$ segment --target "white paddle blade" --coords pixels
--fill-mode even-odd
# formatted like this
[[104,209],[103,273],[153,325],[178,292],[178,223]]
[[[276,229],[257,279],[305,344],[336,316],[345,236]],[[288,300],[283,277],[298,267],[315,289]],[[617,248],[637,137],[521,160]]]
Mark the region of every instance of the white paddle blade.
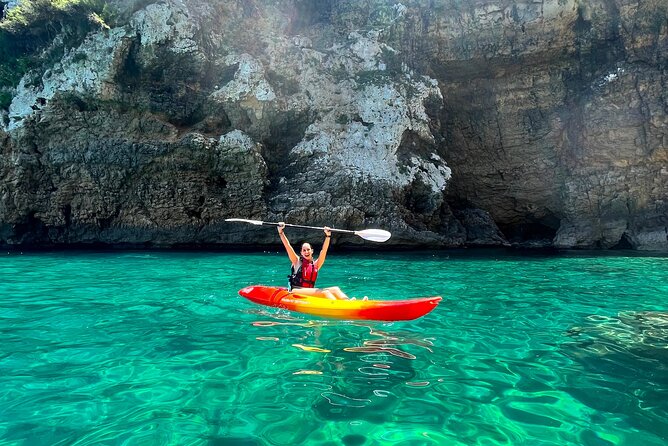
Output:
[[365,229],[367,230],[355,231],[355,234],[363,239],[375,242],[385,242],[391,237],[391,233],[387,231],[379,229]]
[[260,227],[263,223],[262,221],[245,219],[235,218],[228,218],[230,219],[225,219],[225,221],[230,222],[240,222],[247,223],[255,225],[260,225]]

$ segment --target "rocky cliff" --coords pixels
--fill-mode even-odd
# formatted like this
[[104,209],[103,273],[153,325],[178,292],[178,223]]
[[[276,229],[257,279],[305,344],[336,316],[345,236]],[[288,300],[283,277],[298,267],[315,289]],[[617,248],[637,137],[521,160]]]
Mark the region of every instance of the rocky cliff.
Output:
[[[668,5],[665,1],[583,0],[504,1],[421,0],[403,1],[281,0],[112,2],[118,10],[117,23],[97,29],[71,47],[55,38],[51,45],[62,45],[62,57],[26,74],[11,92],[0,130],[0,242],[9,245],[127,244],[153,246],[276,243],[276,232],[226,223],[224,218],[237,217],[351,228],[382,227],[393,232],[389,244],[419,246],[507,245],[573,248],[626,248],[668,251],[668,89]],[[347,237],[338,243],[361,243]]]

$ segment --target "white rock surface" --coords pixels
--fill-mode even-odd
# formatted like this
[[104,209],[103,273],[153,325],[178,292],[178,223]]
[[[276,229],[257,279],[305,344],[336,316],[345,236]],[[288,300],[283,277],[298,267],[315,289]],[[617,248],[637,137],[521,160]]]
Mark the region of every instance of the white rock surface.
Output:
[[[398,187],[409,185],[417,178],[438,194],[443,190],[451,174],[446,162],[435,152],[427,160],[413,155],[408,164],[399,160],[398,153],[405,132],[410,131],[418,135],[426,144],[434,143],[424,105],[425,100],[430,97],[439,101],[443,99],[436,80],[407,73],[399,78],[385,75],[385,63],[381,44],[373,32],[363,36],[353,32],[349,38],[350,46],[334,46],[329,54],[302,51],[297,63],[299,71],[308,74],[301,83],[314,107],[329,111],[307,129],[304,139],[292,149],[292,154],[299,157],[313,156],[314,168],[335,171],[343,169],[359,176],[386,181]],[[349,74],[339,80],[334,74],[344,69]],[[287,50],[276,48],[277,53]]]
[[247,54],[242,54],[238,55],[229,55],[224,60],[224,64],[228,66],[238,64],[238,68],[232,81],[221,87],[212,93],[212,98],[218,102],[237,101],[247,99],[252,97],[262,102],[271,101],[276,100],[276,95],[271,86],[264,77],[264,68],[260,62]]
[[45,72],[41,79],[41,86],[30,85],[31,72],[24,76],[17,87],[17,91],[9,108],[9,123],[5,129],[11,131],[23,126],[24,119],[41,110],[57,92],[72,92],[95,95],[101,98],[108,98],[113,94],[115,87],[113,80],[118,68],[117,60],[126,49],[126,31],[122,29],[115,29],[105,33],[93,34],[82,43],[78,48],[68,51],[59,62]]
[[[2,124],[5,130],[10,131],[22,127],[25,119],[42,109],[57,92],[75,92],[80,94],[97,96],[101,99],[109,99],[114,95],[116,87],[114,77],[128,48],[130,36],[139,35],[141,47],[140,55],[144,64],[149,64],[154,55],[154,46],[165,45],[174,53],[189,53],[198,51],[198,47],[194,39],[197,27],[189,20],[186,4],[177,0],[166,3],[151,4],[135,13],[128,28],[118,28],[103,32],[92,34],[77,48],[67,51],[61,60],[45,72],[41,79],[40,85],[34,85],[33,73],[26,74],[19,83],[8,113],[9,121],[7,125]],[[270,90],[264,95],[271,96]]]
[[140,36],[142,47],[168,43],[172,51],[179,53],[185,53],[198,50],[198,46],[195,40],[196,28],[188,18],[188,13],[184,2],[169,2],[172,4],[162,3],[149,5],[135,14],[131,22],[131,26]]

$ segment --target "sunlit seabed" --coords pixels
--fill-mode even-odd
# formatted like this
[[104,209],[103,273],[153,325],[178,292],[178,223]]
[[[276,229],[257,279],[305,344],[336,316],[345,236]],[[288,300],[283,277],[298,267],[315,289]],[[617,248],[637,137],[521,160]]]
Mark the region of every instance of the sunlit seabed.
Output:
[[62,253],[7,253],[0,260],[0,445],[170,444],[175,445],[590,445],[664,445],[668,443],[668,258],[580,253],[555,256],[524,256],[493,252],[478,253],[330,254],[319,280],[320,286],[339,285],[351,295],[385,300],[441,294],[445,300],[430,314],[416,321],[391,323],[328,321],[253,304],[238,296],[236,290],[251,283],[285,284],[288,259],[281,253],[66,252]]

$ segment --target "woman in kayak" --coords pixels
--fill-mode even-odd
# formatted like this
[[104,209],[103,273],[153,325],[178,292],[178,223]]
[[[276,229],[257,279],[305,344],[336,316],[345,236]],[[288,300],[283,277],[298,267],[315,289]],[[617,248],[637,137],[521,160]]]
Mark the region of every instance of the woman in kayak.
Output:
[[306,295],[323,297],[333,300],[344,300],[349,299],[347,295],[341,291],[339,287],[315,288],[315,284],[318,273],[324,263],[329,246],[331,234],[330,227],[324,227],[325,238],[319,256],[315,261],[313,258],[313,249],[309,243],[302,243],[299,257],[288,240],[284,232],[285,222],[279,222],[278,231],[281,240],[285,248],[292,265],[292,273],[289,277],[291,290],[298,289],[299,294]]

